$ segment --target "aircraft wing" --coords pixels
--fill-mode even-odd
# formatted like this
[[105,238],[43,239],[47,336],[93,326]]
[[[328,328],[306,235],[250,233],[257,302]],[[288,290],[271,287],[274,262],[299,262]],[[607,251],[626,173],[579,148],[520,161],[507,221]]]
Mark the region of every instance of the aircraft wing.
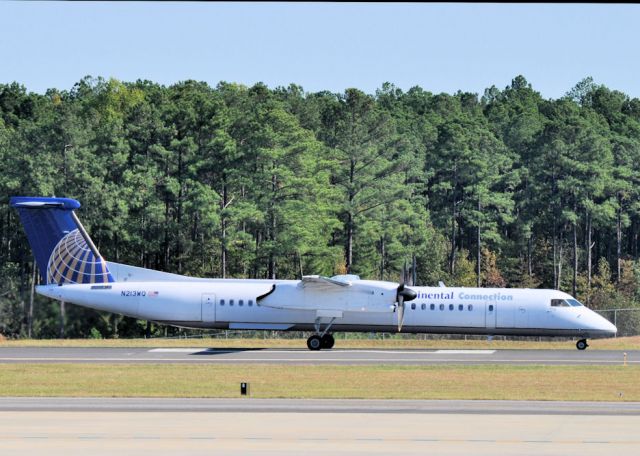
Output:
[[275,283],[270,292],[257,298],[260,306],[291,310],[315,311],[318,317],[342,318],[342,312],[373,312],[392,313],[395,309],[394,300],[398,292],[395,284],[384,282],[367,282],[358,280],[355,276],[346,276],[326,277],[314,275],[315,276],[304,276],[299,282]]
[[341,288],[350,287],[351,283],[350,282],[338,280],[327,277],[315,275],[308,276],[303,276],[301,281],[298,286],[304,289],[309,290],[325,291],[330,290],[337,290]]

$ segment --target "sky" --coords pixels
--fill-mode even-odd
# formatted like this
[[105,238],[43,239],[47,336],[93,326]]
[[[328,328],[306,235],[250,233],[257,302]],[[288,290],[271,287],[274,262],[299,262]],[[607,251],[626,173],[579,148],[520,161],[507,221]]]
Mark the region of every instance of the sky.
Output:
[[570,4],[486,4],[352,3],[228,3],[0,2],[0,83],[19,82],[29,90],[43,93],[49,88],[68,90],[85,75],[132,81],[144,79],[167,85],[188,79],[203,80],[214,86],[221,80],[249,85],[262,82],[273,88],[296,83],[309,93],[324,90],[340,93],[351,86],[372,94],[387,81],[404,90],[417,85],[433,93],[467,91],[482,94],[485,88],[495,86],[502,89],[521,73],[544,98],[560,98],[584,77],[592,76],[595,82],[640,98],[640,5]]

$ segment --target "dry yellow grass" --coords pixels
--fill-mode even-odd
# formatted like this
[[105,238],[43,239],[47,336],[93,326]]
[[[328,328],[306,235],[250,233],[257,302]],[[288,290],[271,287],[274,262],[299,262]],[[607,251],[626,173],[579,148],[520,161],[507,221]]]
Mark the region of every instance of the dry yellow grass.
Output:
[[[72,339],[26,340],[0,340],[0,347],[175,347],[246,348],[306,348],[306,341],[302,339],[220,339],[213,338],[196,339]],[[533,341],[509,341],[495,340],[490,342],[486,340],[429,340],[407,339],[343,339],[339,333],[336,337],[336,348],[404,348],[429,349],[575,349],[575,341],[550,341],[539,342]],[[589,340],[590,350],[640,350],[640,336]]]
[[640,401],[640,366],[515,366],[493,365],[471,366],[348,366],[224,365],[141,364],[137,365],[80,364],[0,364],[0,395],[7,396],[160,397],[239,397],[239,382],[250,381],[252,396],[262,398],[369,398],[392,399],[462,399]]

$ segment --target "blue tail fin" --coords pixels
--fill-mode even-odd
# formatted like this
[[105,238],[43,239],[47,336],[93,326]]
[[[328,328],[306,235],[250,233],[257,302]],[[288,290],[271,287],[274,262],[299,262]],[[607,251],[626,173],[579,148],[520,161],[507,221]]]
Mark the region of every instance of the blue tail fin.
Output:
[[41,273],[47,284],[78,283],[100,283],[115,282],[105,262],[73,211],[81,206],[77,200],[62,198],[34,197],[12,197],[9,204],[18,210],[23,225]]

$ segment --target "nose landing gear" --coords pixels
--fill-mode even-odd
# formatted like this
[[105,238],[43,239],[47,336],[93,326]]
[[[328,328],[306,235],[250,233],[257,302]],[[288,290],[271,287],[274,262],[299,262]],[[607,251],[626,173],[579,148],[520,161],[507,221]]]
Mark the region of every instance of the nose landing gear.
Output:
[[576,344],[576,348],[579,350],[585,350],[588,346],[586,339],[579,339]]

